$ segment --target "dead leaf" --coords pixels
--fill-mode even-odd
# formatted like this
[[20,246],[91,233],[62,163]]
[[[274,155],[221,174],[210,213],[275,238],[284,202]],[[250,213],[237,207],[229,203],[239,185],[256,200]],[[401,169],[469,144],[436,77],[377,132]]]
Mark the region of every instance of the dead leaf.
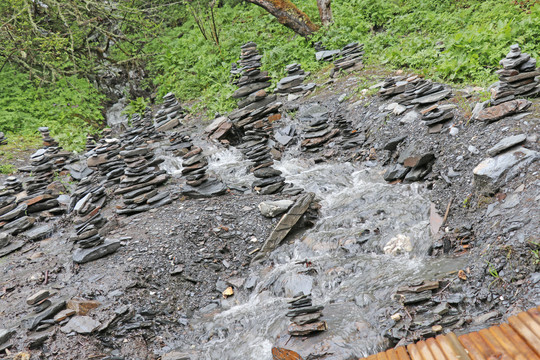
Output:
[[226,298],[231,296],[234,295],[234,292],[232,287],[229,287],[225,290],[224,290],[222,294],[223,294],[223,298]]
[[463,270],[459,270],[458,272],[458,276],[460,279],[465,281],[466,279],[467,281],[467,277],[464,271]]

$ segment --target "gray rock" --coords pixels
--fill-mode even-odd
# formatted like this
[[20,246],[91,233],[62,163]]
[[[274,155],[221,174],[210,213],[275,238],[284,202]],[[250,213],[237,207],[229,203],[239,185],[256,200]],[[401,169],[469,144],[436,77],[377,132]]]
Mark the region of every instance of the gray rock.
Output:
[[316,52],[316,60],[319,61],[329,61],[333,59],[335,57],[340,54],[340,50],[326,50],[322,51]]
[[285,216],[283,216],[263,245],[261,250],[256,258],[254,258],[254,261],[262,258],[267,253],[272,251],[277,248],[292,228],[304,214],[315,197],[315,193],[308,193],[299,197]]
[[181,194],[187,196],[195,198],[204,198],[222,195],[226,192],[227,188],[224,184],[219,181],[215,180],[208,180],[197,187],[193,187],[186,184],[186,185],[182,186],[181,190]]
[[79,248],[74,251],[73,256],[73,261],[76,263],[84,263],[92,261],[98,259],[107,255],[115,252],[120,246],[120,241],[116,240],[109,239],[105,239],[104,243],[96,247],[87,249],[83,249]]
[[402,136],[398,136],[391,139],[384,145],[383,149],[386,150],[392,151],[396,149],[399,144],[400,143],[407,138],[407,135],[400,135]]
[[427,104],[434,103],[443,99],[450,95],[451,91],[452,90],[442,90],[442,91],[418,98],[411,101],[412,104]]
[[473,169],[475,187],[482,193],[487,194],[493,194],[504,184],[516,176],[529,165],[540,158],[540,154],[538,152],[521,147],[504,153],[494,157],[485,159]]
[[81,334],[89,334],[98,328],[101,324],[99,321],[95,320],[88,316],[73,316],[66,325],[60,328],[61,332],[68,333],[75,332]]
[[40,290],[40,291],[28,297],[26,301],[28,305],[34,305],[50,296],[50,291],[46,289],[42,290]]
[[51,318],[59,312],[65,307],[65,300],[61,300],[56,302],[55,302],[49,307],[42,312],[36,315],[33,315],[22,320],[21,323],[24,328],[31,330],[35,329],[40,323],[43,320]]
[[24,246],[25,245],[25,241],[20,240],[10,243],[3,247],[0,247],[0,258],[18,250]]
[[178,351],[172,351],[161,356],[161,360],[190,360],[192,359],[190,355],[190,354],[184,352]]
[[22,203],[14,209],[0,216],[0,222],[5,221],[11,220],[19,217],[25,214],[26,211],[28,206],[24,203]]
[[420,119],[420,115],[418,112],[414,111],[411,111],[404,115],[402,119],[400,119],[400,123],[405,124],[410,124]]
[[400,164],[395,164],[395,165],[387,170],[383,177],[385,181],[392,181],[402,179],[406,176],[410,169],[405,167]]
[[262,215],[266,217],[272,218],[281,214],[285,212],[295,203],[291,200],[278,200],[276,201],[269,201],[261,202],[258,207]]
[[38,240],[44,238],[50,234],[52,233],[53,229],[54,229],[52,225],[44,225],[37,227],[27,231],[21,235],[28,239],[26,240],[33,241]]
[[504,138],[491,148],[487,150],[488,155],[490,156],[494,156],[512,147],[522,143],[526,141],[527,137],[525,134],[520,134],[518,135],[512,136]]
[[6,246],[10,243],[10,238],[9,234],[2,232],[0,232],[0,248],[2,248]]
[[11,337],[15,334],[15,330],[11,329],[0,329],[0,346],[10,340]]

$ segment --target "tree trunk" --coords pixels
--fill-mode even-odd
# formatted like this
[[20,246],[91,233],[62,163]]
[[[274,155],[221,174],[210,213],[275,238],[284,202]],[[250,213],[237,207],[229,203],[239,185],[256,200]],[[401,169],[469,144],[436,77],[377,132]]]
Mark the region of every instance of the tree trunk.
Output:
[[319,11],[320,19],[323,25],[323,26],[327,26],[333,22],[331,6],[331,0],[317,0],[317,4]]
[[301,11],[289,0],[246,0],[246,1],[257,5],[263,8],[278,19],[280,23],[288,27],[298,34],[304,37],[308,37],[320,28],[311,21],[309,17],[305,13]]

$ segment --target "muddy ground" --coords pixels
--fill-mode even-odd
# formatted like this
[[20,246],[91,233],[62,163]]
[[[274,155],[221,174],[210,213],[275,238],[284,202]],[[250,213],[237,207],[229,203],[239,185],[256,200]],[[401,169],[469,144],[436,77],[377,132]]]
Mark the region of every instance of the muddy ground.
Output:
[[[149,212],[129,217],[115,215],[113,211],[118,199],[111,199],[106,212],[111,230],[107,237],[122,240],[123,246],[114,254],[87,264],[75,265],[70,257],[74,246],[69,240],[73,226],[68,215],[55,221],[57,230],[51,237],[36,243],[29,243],[19,251],[0,259],[0,328],[16,328],[16,333],[7,349],[2,349],[0,357],[24,359],[20,353],[29,353],[31,359],[156,359],[173,350],[175,343],[208,341],[215,333],[194,334],[189,326],[192,318],[210,316],[216,308],[231,306],[236,297],[223,298],[222,293],[228,286],[250,292],[254,280],[250,261],[278,220],[262,217],[256,206],[265,199],[283,199],[284,195],[262,196],[232,190],[225,195],[207,200],[187,199],[176,194],[173,203]],[[317,162],[372,161],[384,166],[395,162],[396,154],[382,149],[388,140],[399,135],[408,135],[398,150],[415,141],[436,153],[436,164],[423,183],[430,190],[430,198],[440,216],[447,214],[447,220],[433,240],[432,256],[453,256],[466,257],[465,279],[459,279],[457,273],[449,276],[453,291],[467,294],[467,302],[462,305],[465,318],[491,313],[483,324],[463,322],[461,328],[467,331],[504,320],[507,316],[540,304],[540,260],[538,256],[539,242],[540,161],[536,163],[501,187],[495,195],[481,195],[474,186],[472,169],[486,157],[486,150],[505,137],[523,133],[529,135],[525,147],[540,151],[540,101],[536,100],[526,116],[521,114],[488,124],[468,120],[471,108],[481,95],[472,89],[454,89],[454,98],[450,100],[459,106],[460,114],[439,133],[431,134],[418,122],[407,124],[399,123],[402,118],[382,109],[390,102],[360,91],[382,80],[387,74],[369,70],[331,80],[310,95],[285,105],[284,116],[295,116],[297,106],[317,102],[337,113],[344,113],[366,139],[361,147],[343,151],[330,144],[319,152],[302,155]],[[56,324],[40,332],[30,332],[19,327],[19,322],[33,310],[26,303],[26,298],[45,286],[56,291],[55,299],[78,297],[102,303],[90,315],[103,325],[92,335],[64,334]],[[166,186],[175,194],[182,180],[174,178]],[[457,135],[449,135],[450,124],[459,130]],[[272,267],[271,263],[263,262],[262,267]]]

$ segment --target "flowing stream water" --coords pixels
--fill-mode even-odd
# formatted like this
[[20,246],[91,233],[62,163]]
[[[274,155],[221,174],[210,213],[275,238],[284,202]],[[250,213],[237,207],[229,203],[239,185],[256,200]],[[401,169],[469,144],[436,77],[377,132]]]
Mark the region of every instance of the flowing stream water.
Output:
[[[418,184],[389,185],[383,180],[380,168],[345,162],[315,164],[310,160],[300,159],[293,150],[285,155],[276,165],[288,182],[314,193],[322,206],[319,219],[313,228],[301,233],[293,234],[291,239],[268,256],[273,265],[264,267],[254,267],[250,278],[258,280],[253,292],[240,291],[233,297],[223,300],[220,312],[212,316],[196,316],[190,324],[197,332],[205,334],[194,347],[203,352],[205,359],[272,359],[271,349],[276,337],[285,331],[290,322],[286,316],[288,299],[300,292],[312,294],[314,305],[325,305],[323,320],[328,323],[328,330],[323,337],[344,354],[360,356],[384,350],[385,342],[381,332],[382,324],[390,319],[389,307],[398,304],[391,298],[398,287],[408,283],[437,278],[459,268],[456,259],[431,259],[425,256],[431,242],[429,231],[429,202],[426,191]],[[210,148],[208,153],[210,162],[209,168],[227,184],[239,188],[249,188],[254,178],[247,171],[247,162],[238,150]],[[386,244],[397,236],[410,239],[413,250],[396,255],[387,255],[383,250]]]

